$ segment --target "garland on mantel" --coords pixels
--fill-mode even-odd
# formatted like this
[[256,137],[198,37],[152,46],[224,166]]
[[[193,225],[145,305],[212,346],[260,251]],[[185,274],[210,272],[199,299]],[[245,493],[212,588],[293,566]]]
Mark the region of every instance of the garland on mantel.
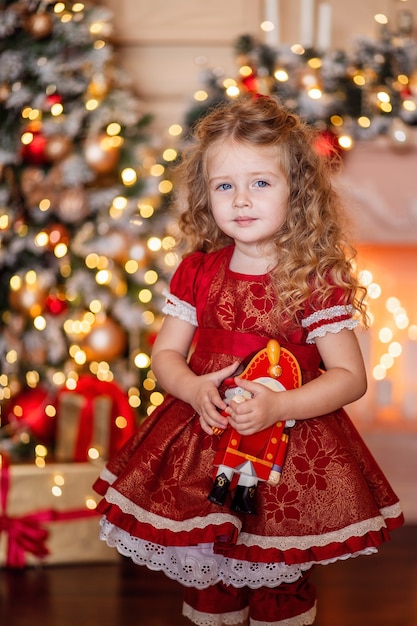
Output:
[[368,140],[385,135],[396,149],[410,149],[413,145],[414,139],[411,127],[417,125],[417,42],[412,36],[412,22],[400,32],[394,34],[384,27],[379,38],[358,37],[350,51],[333,50],[322,53],[313,48],[307,49],[300,45],[274,47],[258,41],[250,35],[241,35],[234,45],[237,68],[236,77],[231,78],[212,70],[203,70],[201,78],[202,86],[194,95],[194,101],[186,115],[186,123],[189,127],[210,108],[221,101],[237,97],[241,92],[258,93],[276,96],[291,110],[322,131],[324,139],[342,151],[350,149],[356,140]]

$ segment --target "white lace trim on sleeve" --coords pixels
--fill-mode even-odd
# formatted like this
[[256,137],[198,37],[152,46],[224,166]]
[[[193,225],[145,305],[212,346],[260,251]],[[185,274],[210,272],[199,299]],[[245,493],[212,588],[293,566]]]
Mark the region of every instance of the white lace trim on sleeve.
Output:
[[164,290],[163,295],[166,295],[167,301],[162,310],[164,314],[173,316],[183,320],[189,323],[194,326],[198,326],[196,311],[195,307],[187,302],[178,298],[166,290]]
[[302,321],[302,326],[305,328],[314,327],[308,333],[306,341],[310,344],[315,343],[315,338],[324,336],[328,333],[337,333],[346,328],[352,330],[358,326],[358,320],[352,317],[355,311],[353,305],[337,305],[320,311],[316,311]]

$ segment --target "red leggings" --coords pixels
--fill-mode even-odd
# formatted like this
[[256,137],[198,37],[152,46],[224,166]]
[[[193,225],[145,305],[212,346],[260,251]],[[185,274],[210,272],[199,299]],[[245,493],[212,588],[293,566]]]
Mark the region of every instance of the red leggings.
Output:
[[184,595],[183,614],[198,626],[217,626],[239,624],[250,618],[249,625],[254,626],[307,626],[314,623],[316,598],[315,588],[309,581],[309,573],[305,573],[300,579],[293,583],[284,583],[273,589],[263,587],[258,589],[242,588],[235,588],[221,583],[203,590],[192,588],[184,588]]

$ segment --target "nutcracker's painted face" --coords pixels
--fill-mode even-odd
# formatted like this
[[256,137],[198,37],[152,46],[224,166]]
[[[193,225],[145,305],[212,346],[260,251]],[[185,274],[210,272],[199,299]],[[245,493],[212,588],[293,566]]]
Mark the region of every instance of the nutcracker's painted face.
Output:
[[249,254],[259,253],[259,245],[269,242],[282,225],[288,210],[289,187],[287,178],[281,166],[279,150],[276,146],[261,146],[233,141],[223,140],[210,148],[207,158],[207,169],[211,210],[218,227],[227,235],[233,239],[236,245]]

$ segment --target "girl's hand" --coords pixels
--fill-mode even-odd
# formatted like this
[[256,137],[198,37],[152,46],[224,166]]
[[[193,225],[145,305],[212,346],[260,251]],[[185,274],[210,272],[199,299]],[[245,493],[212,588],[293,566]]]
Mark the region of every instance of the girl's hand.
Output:
[[194,377],[191,381],[187,394],[187,400],[198,414],[200,418],[201,427],[208,434],[213,435],[213,428],[224,430],[228,424],[228,420],[218,412],[226,409],[227,405],[222,399],[219,393],[218,388],[223,381],[235,372],[240,362],[236,362],[218,371]]
[[273,425],[279,419],[278,396],[283,392],[277,392],[270,389],[263,384],[236,377],[235,380],[236,385],[250,393],[252,397],[249,400],[239,403],[231,401],[227,410],[229,417],[229,423],[240,435],[250,435],[269,427]]

